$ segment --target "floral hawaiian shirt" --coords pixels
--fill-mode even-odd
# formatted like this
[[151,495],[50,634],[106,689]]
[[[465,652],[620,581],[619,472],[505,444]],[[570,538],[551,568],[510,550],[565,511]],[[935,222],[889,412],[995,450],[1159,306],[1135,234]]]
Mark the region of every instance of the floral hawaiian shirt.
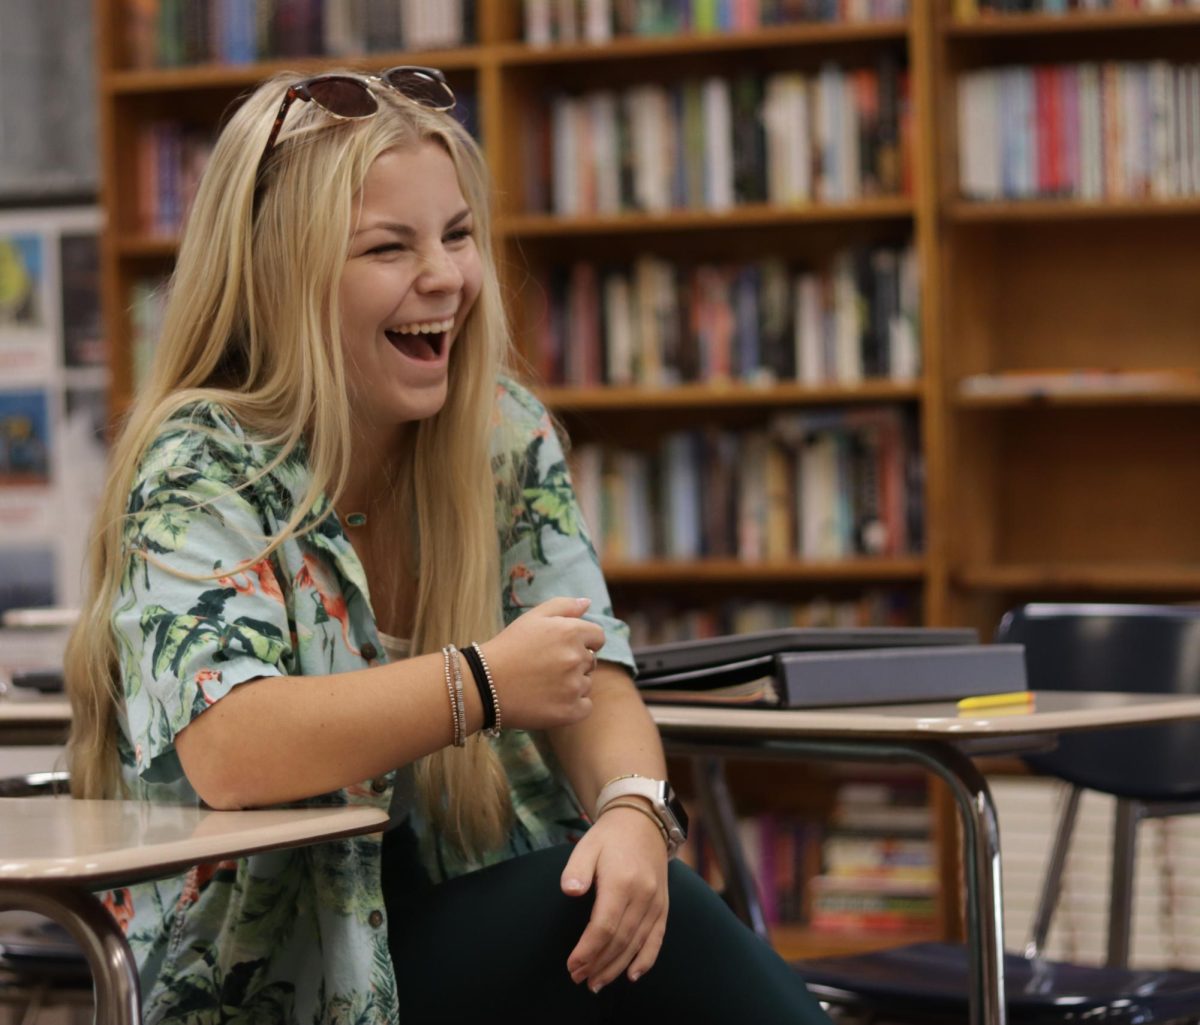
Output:
[[[309,484],[302,451],[255,479],[274,453],[250,439],[226,409],[199,403],[164,425],[142,461],[129,499],[125,573],[113,615],[124,689],[119,743],[125,781],[138,799],[199,803],[180,766],[173,739],[191,720],[241,683],[266,676],[346,672],[385,662],[361,564],[334,515],[242,572],[219,573],[251,560],[288,519]],[[391,1023],[404,1020],[389,953],[380,871],[381,833],[199,866],[185,875],[108,892],[104,901],[122,924],[140,966],[145,1022]],[[517,459],[522,499],[502,524],[504,611],[507,622],[552,595],[590,596],[589,617],[607,632],[603,658],[633,668],[626,627],[613,616],[596,555],[582,522],[560,445],[543,407],[525,390],[507,380],[498,387],[495,462]],[[529,733],[509,729],[495,742],[508,773],[516,820],[507,845],[483,858],[480,865],[577,838],[587,826],[574,795]],[[388,810],[397,772],[316,798],[310,804],[367,804]],[[431,878],[447,878],[480,866],[456,857],[422,836]],[[323,498],[311,515],[315,521],[329,506]]]

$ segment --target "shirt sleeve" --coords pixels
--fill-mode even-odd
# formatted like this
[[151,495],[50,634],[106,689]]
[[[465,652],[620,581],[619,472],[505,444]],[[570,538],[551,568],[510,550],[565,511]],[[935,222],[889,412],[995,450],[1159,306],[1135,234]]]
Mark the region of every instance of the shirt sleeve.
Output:
[[607,641],[598,654],[600,660],[621,664],[633,674],[635,669],[627,625],[615,616],[596,552],[580,510],[562,447],[545,408],[530,394],[513,386],[501,403],[516,464],[518,492],[509,515],[509,526],[502,550],[502,574],[505,620],[510,623],[527,609],[549,599],[562,596],[591,598],[591,605],[584,618],[603,627]]
[[241,683],[261,677],[285,674],[292,650],[289,619],[276,562],[259,556],[268,543],[262,520],[251,499],[228,483],[190,468],[168,468],[140,478],[131,493],[125,537],[125,568],[113,618],[125,704],[125,729],[138,776],[148,783],[171,783],[184,777],[174,746],[175,738],[193,719]]

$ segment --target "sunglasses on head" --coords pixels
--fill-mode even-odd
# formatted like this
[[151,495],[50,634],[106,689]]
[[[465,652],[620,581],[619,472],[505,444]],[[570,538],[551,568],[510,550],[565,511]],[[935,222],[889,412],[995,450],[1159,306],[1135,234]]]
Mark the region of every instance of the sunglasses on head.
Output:
[[417,66],[396,66],[374,75],[358,75],[343,73],[318,75],[298,82],[289,87],[282,101],[256,171],[256,181],[261,182],[261,176],[291,106],[295,101],[312,102],[333,117],[346,120],[356,120],[373,116],[380,108],[372,89],[373,83],[387,87],[420,106],[436,111],[450,111],[455,105],[456,99],[440,69]]

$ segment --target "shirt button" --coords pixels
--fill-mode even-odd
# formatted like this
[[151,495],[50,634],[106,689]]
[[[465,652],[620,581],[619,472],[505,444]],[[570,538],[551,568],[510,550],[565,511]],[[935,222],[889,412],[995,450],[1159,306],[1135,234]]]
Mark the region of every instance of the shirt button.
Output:
[[371,642],[367,642],[360,648],[362,657],[369,661],[375,660],[378,655],[378,650]]
[[377,909],[371,911],[368,917],[369,924],[374,928],[378,928],[383,924],[384,918],[383,912]]
[[371,789],[374,793],[379,794],[385,792],[388,786],[387,780],[383,776],[372,780],[371,785]]

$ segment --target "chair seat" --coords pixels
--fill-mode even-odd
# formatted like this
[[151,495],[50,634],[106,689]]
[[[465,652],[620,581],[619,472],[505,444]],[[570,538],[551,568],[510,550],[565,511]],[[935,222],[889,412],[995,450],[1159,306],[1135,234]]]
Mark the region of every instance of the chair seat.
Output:
[[[1006,1006],[1011,1022],[1027,1023],[1073,1020],[1112,1022],[1158,1022],[1200,1017],[1200,972],[1161,970],[1113,969],[1042,960],[1034,962],[1015,954],[1005,954]],[[817,997],[836,1005],[850,1005],[898,1018],[967,1020],[968,950],[959,944],[923,943],[869,954],[798,961],[792,964]]]
[[7,982],[22,981],[27,983],[44,982],[63,987],[77,986],[91,989],[91,971],[82,950],[66,930],[55,922],[43,921],[0,934],[0,968],[6,971]]

